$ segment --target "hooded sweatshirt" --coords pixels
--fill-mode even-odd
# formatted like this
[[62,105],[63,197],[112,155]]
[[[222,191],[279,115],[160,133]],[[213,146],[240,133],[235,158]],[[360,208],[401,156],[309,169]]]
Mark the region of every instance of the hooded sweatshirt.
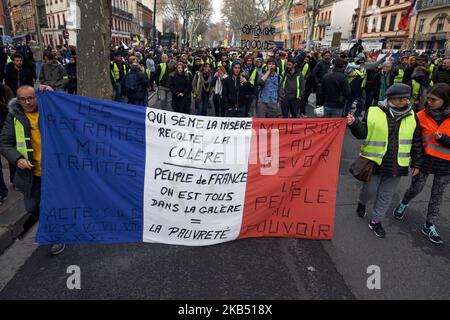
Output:
[[40,78],[40,82],[41,84],[50,86],[54,89],[64,89],[68,81],[67,73],[63,65],[55,60],[52,64],[44,64],[41,71]]

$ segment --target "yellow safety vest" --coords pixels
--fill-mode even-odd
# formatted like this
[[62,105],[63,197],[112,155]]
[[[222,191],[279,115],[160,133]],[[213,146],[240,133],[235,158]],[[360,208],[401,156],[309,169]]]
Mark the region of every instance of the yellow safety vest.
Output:
[[[411,87],[412,85],[411,98],[411,104],[413,104],[414,106],[415,101],[420,99],[421,98],[420,93],[421,86],[420,83],[415,80],[412,80]],[[430,82],[430,87],[433,86],[433,81]]]
[[255,85],[257,73],[257,68],[255,67],[249,79],[250,84]]
[[[360,156],[373,161],[378,165],[381,165],[388,148],[388,140],[389,133],[387,116],[385,112],[378,107],[370,107],[367,120],[368,133],[365,141],[361,148]],[[411,110],[411,114],[401,120],[398,141],[398,165],[404,167],[408,167],[411,162],[410,154],[412,147],[414,133],[417,125],[415,117],[415,113]]]
[[31,141],[31,138],[26,136],[24,127],[20,121],[16,118],[14,118],[15,133],[16,139],[16,150],[21,154],[28,160],[29,158],[29,151],[30,153],[34,151],[33,149],[29,149],[28,146],[27,141]]
[[[117,64],[114,61],[110,63],[113,67],[113,70],[111,72],[113,79],[117,82],[120,78],[120,71]],[[124,76],[127,72],[126,71],[126,67],[127,66],[123,65]]]
[[398,69],[398,73],[396,77],[394,79],[394,83],[403,83],[404,74],[404,70],[402,69]]
[[7,60],[7,64],[8,64],[12,62],[13,62],[10,56],[8,56]]
[[285,66],[286,62],[285,60],[281,60],[281,70],[279,66],[278,68],[278,75],[284,76],[285,72]]
[[302,73],[303,77],[307,77],[306,76],[309,70],[309,64],[307,63],[303,66]]
[[165,75],[167,69],[167,65],[166,63],[162,63],[160,64],[161,70],[161,72],[159,76],[159,81],[161,81]]
[[436,65],[432,63],[432,64],[429,65],[430,78],[432,76],[435,70]]
[[[301,95],[301,86],[300,88],[301,82],[299,74],[296,78],[297,82],[297,99],[300,99]],[[285,89],[287,78],[287,76],[285,76],[283,82],[283,89]]]
[[[363,79],[361,86],[363,88],[365,87],[367,80],[366,73],[361,71],[357,69],[355,69],[354,72]],[[353,77],[349,77],[348,80],[349,84],[357,77],[355,76],[351,76]]]

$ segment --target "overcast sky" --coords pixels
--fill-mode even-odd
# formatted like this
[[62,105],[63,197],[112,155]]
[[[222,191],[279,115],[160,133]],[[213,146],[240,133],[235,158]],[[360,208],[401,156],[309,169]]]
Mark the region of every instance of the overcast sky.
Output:
[[213,7],[215,12],[212,18],[212,22],[216,23],[220,21],[221,19],[221,12],[222,0],[211,0],[213,5]]

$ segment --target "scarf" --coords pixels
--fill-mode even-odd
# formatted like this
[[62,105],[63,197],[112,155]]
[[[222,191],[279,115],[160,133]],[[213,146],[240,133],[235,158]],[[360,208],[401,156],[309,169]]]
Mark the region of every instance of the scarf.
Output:
[[386,92],[388,88],[389,85],[388,84],[387,77],[382,72],[380,82],[380,88],[379,101],[381,101],[385,99],[386,97]]
[[222,97],[223,85],[222,80],[226,79],[227,77],[227,75],[225,74],[221,77],[220,78],[216,72],[215,78],[216,76],[217,78],[215,86],[214,91],[216,95],[220,95],[220,97]]
[[435,120],[439,122],[444,120],[447,116],[444,109],[442,108],[436,109],[432,109],[426,104],[425,108],[425,112],[429,115]]
[[397,121],[401,120],[402,119],[407,115],[411,113],[412,109],[412,105],[411,105],[408,100],[408,106],[405,108],[399,108],[395,106],[388,102],[388,111],[393,118]]
[[208,92],[210,90],[211,86],[212,78],[211,79],[211,74],[208,74],[208,76],[206,80],[205,81],[205,76],[206,75],[202,74],[203,80],[203,91]]

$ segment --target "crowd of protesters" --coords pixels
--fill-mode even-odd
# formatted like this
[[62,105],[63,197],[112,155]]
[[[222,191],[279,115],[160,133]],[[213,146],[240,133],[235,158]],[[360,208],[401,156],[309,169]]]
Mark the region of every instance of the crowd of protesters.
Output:
[[[364,141],[358,161],[371,171],[360,192],[357,215],[365,218],[367,202],[374,201],[374,209],[368,226],[380,238],[387,236],[382,225],[402,176],[413,175],[411,185],[393,214],[396,219],[403,220],[411,202],[423,189],[429,175],[435,175],[426,220],[421,230],[434,244],[442,244],[437,227],[443,195],[450,182],[450,58],[435,52],[417,53],[413,51],[393,52],[365,52],[359,41],[349,52],[332,51],[274,50],[267,52],[245,52],[222,47],[215,48],[155,49],[114,47],[110,53],[110,75],[115,101],[141,106],[153,107],[150,98],[157,93],[159,108],[189,114],[206,116],[209,110],[217,117],[300,118],[314,117],[345,118],[352,134]],[[59,47],[41,50],[32,42],[26,45],[0,47],[0,112],[1,118],[0,152],[9,161],[11,182],[25,195],[25,207],[32,217],[31,224],[39,219],[41,148],[38,105],[34,89],[38,83],[39,89],[77,94],[77,62],[75,48]],[[0,170],[0,204],[7,200],[8,190]],[[51,247],[51,253],[55,255],[65,250],[63,243]],[[316,100],[310,103],[310,95],[315,95]]]

